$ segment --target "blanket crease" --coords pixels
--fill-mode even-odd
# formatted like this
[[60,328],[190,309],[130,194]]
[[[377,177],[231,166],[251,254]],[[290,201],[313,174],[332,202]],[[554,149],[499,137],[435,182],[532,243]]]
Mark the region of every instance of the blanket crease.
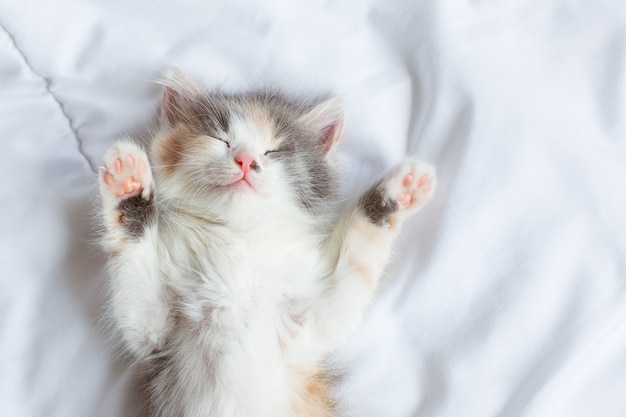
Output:
[[8,29],[4,23],[0,21],[0,28],[6,33],[15,49],[22,58],[25,64],[32,73],[38,77],[41,78],[44,83],[46,91],[57,104],[62,114],[68,122],[68,125],[74,136],[77,142],[77,147],[79,152],[86,161],[93,172],[97,173],[95,165],[84,150],[84,141],[80,136],[76,127],[75,127],[72,119],[68,113],[63,103],[53,92],[51,87],[52,83],[51,78],[45,76],[35,69],[24,52],[19,46],[13,34]]

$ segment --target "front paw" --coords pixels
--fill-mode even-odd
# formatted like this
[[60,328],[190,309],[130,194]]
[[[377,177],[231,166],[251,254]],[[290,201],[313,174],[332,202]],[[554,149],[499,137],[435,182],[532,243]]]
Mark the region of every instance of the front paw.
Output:
[[100,170],[99,179],[104,219],[110,230],[115,229],[122,225],[126,233],[136,237],[142,236],[144,229],[152,220],[154,216],[154,205],[153,201],[154,183],[146,153],[138,146],[132,143],[120,141],[114,144],[105,156],[104,165]]
[[99,177],[101,193],[104,200],[110,203],[115,207],[123,200],[138,195],[147,201],[150,197],[153,189],[153,181],[149,165],[147,156],[143,150],[138,146],[132,143],[126,142],[116,142],[107,153],[104,159],[104,166],[101,168]]
[[434,194],[436,183],[435,169],[431,164],[414,159],[408,159],[393,170],[384,178],[363,195],[359,203],[360,207],[371,222],[377,225],[393,227],[398,217],[404,218],[418,211],[431,199]]

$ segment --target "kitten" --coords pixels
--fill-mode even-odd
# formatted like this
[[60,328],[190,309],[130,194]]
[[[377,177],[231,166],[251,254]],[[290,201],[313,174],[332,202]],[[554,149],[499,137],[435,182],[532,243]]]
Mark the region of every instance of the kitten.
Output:
[[167,417],[331,417],[338,413],[329,392],[329,376],[322,363],[329,353],[340,346],[356,327],[373,294],[403,220],[421,208],[433,195],[435,184],[434,167],[409,158],[373,186],[336,220],[330,207],[335,197],[335,178],[330,160],[342,133],[343,113],[336,98],[314,104],[293,102],[274,94],[223,95],[202,93],[182,72],[172,71],[164,88],[160,111],[161,127],[152,139],[148,153],[128,138],[115,143],[106,155],[99,176],[102,201],[103,243],[109,255],[111,314],[127,348],[153,370],[150,385],[152,415]]

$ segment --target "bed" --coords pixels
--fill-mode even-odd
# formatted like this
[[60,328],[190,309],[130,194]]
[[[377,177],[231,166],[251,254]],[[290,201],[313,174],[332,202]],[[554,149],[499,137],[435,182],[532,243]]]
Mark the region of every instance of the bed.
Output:
[[171,1],[1,0],[0,7],[0,144],[2,155],[0,322],[0,415],[15,417],[137,416],[138,402],[132,362],[119,352],[102,317],[106,301],[103,256],[95,242],[92,219],[97,198],[97,169],[108,146],[122,134],[138,135],[149,125],[159,102],[160,86],[155,81],[171,66],[181,67],[205,87],[239,91],[267,86],[304,94],[332,93],[343,97],[346,114],[345,134],[338,151],[342,198],[349,198],[407,155],[418,154],[438,166],[438,193],[428,207],[405,225],[377,296],[359,329],[334,359],[344,374],[335,391],[345,416],[377,417],[548,417],[620,417],[626,415],[626,5],[618,0],[432,1],[395,0],[289,2],[285,0]]

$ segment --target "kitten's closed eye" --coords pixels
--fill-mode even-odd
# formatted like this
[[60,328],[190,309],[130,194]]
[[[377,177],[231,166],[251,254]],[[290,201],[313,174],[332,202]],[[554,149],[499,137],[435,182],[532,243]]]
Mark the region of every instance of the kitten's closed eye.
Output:
[[293,151],[294,148],[292,144],[282,144],[279,148],[275,149],[268,150],[263,154],[266,156],[273,154],[277,154],[282,153]]
[[224,143],[228,148],[231,148],[230,142],[221,138],[217,137],[211,137],[211,138],[219,141]]

